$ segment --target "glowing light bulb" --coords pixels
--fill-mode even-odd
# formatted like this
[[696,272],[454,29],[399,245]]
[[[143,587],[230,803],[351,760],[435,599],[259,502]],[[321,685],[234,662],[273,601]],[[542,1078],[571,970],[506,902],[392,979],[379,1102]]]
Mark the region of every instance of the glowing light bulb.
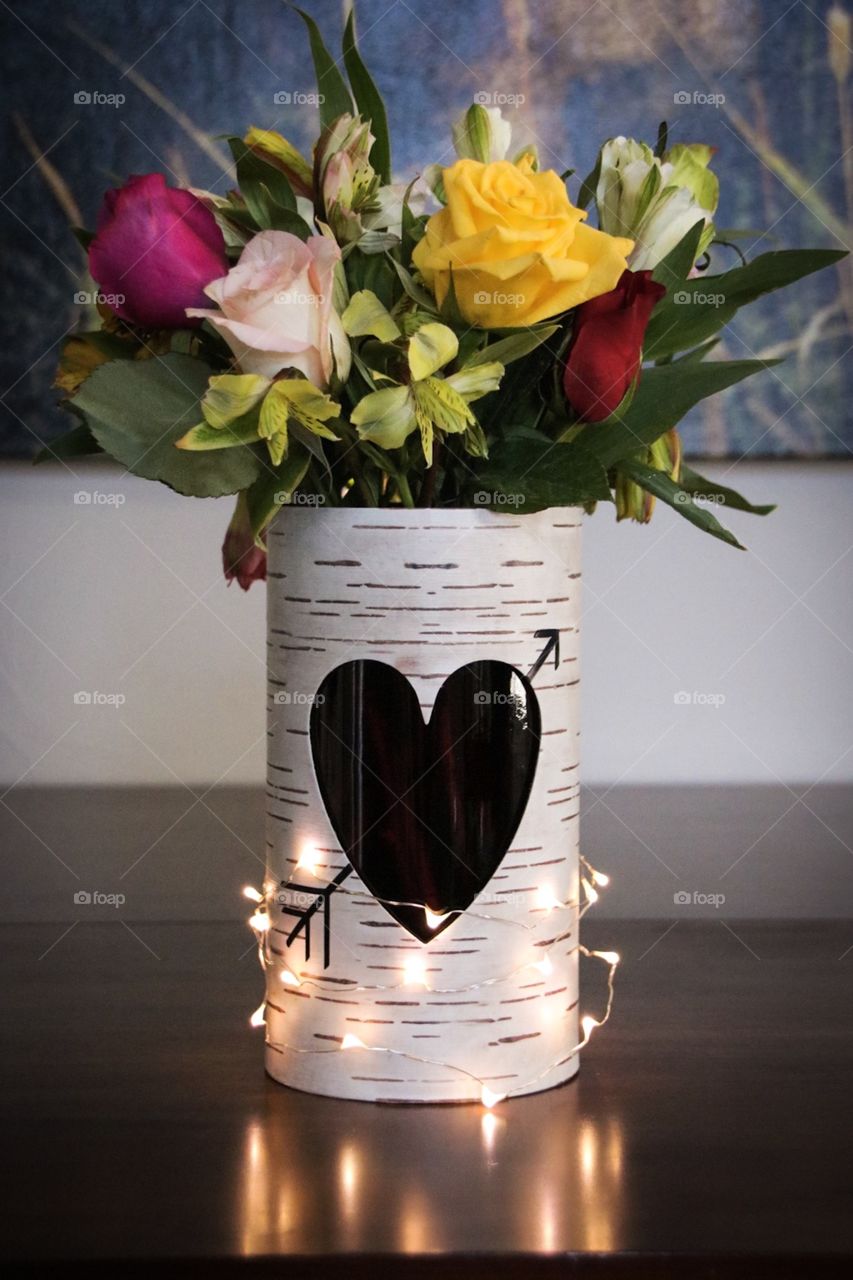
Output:
[[537,891],[536,901],[538,908],[547,911],[560,907],[563,905],[550,886],[540,886]]
[[587,1015],[581,1018],[581,1025],[583,1032],[585,1043],[589,1040],[593,1029],[601,1025],[592,1015]]
[[250,1025],[255,1028],[263,1026],[265,1023],[265,1002],[262,1002],[250,1017]]
[[268,914],[264,911],[258,911],[253,914],[249,921],[250,926],[258,932],[262,933],[270,930],[270,919]]
[[532,967],[536,968],[539,972],[548,977],[553,974],[554,966],[550,957],[547,953],[539,960],[534,962]]
[[611,966],[615,966],[619,963],[621,958],[618,953],[611,951],[598,951],[593,953],[595,955],[602,959]]
[[484,1085],[481,1091],[481,1099],[482,1103],[487,1109],[491,1109],[506,1098],[506,1093],[493,1092],[488,1086]]
[[610,882],[610,876],[591,867],[591,877],[594,883],[602,887],[608,886]]
[[582,879],[582,883],[587,900],[591,903],[594,903],[598,901],[600,896],[590,880],[584,877]]
[[417,953],[406,956],[404,963],[404,980],[406,985],[420,985],[427,987],[426,965],[424,957]]
[[317,874],[319,858],[319,852],[313,845],[305,845],[302,849],[296,864],[299,869],[306,871],[310,874],[315,875]]
[[367,1049],[368,1047],[362,1039],[353,1033],[347,1032],[343,1037],[341,1043],[341,1050],[360,1049]]
[[301,987],[301,980],[288,968],[284,968],[281,972],[280,977],[282,982],[286,985],[292,987]]
[[257,889],[250,885],[248,885],[243,888],[242,892],[244,897],[256,903],[262,903],[264,900],[263,896]]
[[448,913],[443,913],[432,911],[428,906],[424,906],[424,910],[427,926],[432,930],[437,929],[445,921]]

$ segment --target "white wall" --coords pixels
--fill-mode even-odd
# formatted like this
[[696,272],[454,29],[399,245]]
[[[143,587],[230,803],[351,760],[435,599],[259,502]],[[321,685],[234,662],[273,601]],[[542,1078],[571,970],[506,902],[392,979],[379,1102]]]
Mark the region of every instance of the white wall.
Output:
[[[219,549],[231,502],[190,500],[96,463],[73,467],[0,467],[0,497],[5,523],[0,553],[3,714],[0,730],[0,777],[8,787],[25,775],[26,783],[259,782],[264,774],[264,587],[226,589],[220,577]],[[665,508],[647,528],[616,526],[606,509],[586,524],[583,777],[590,784],[693,781],[742,783],[848,781],[853,777],[853,594],[849,585],[853,542],[853,463],[740,463],[727,478],[757,501],[778,500],[782,509],[767,520],[724,513],[751,553],[739,553],[695,531]],[[123,696],[124,705],[74,705],[79,690]],[[122,496],[124,505],[74,504],[80,490]],[[690,694],[689,706],[673,702],[680,690]],[[721,477],[726,464],[705,469]]]

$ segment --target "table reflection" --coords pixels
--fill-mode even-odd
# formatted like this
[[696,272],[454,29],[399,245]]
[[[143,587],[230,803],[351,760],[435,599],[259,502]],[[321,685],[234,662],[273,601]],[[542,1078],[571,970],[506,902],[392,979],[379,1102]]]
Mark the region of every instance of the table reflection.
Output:
[[617,1115],[584,1115],[578,1082],[552,1092],[507,1103],[488,1113],[478,1106],[383,1106],[309,1097],[269,1083],[264,1110],[247,1124],[236,1184],[238,1244],[243,1254],[376,1250],[416,1253],[481,1248],[485,1238],[492,1249],[573,1250],[605,1251],[619,1248],[624,1236],[624,1130]]

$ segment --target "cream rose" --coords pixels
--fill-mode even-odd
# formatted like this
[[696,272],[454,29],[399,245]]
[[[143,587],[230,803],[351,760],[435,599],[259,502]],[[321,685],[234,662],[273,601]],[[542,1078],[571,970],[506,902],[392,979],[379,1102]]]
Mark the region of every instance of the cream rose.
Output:
[[188,309],[187,315],[206,319],[222,333],[244,373],[256,373],[272,378],[284,368],[298,369],[318,388],[327,387],[335,364],[338,376],[345,381],[350,369],[350,347],[333,304],[334,270],[340,258],[340,247],[327,236],[312,236],[305,242],[289,232],[267,229],[248,241],[237,264],[223,277],[213,281],[203,290],[220,309]]

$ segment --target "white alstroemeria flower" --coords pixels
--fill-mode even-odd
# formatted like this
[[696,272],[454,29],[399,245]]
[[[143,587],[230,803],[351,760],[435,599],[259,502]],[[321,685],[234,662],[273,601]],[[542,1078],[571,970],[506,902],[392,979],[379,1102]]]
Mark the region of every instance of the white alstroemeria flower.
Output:
[[596,193],[600,230],[612,235],[627,236],[635,240],[635,247],[627,260],[632,270],[653,269],[700,219],[705,221],[705,228],[700,238],[696,258],[702,255],[714,234],[713,217],[718,201],[718,180],[708,167],[714,150],[701,144],[674,146],[661,159],[645,144],[621,136],[607,141],[601,151],[599,176]]

